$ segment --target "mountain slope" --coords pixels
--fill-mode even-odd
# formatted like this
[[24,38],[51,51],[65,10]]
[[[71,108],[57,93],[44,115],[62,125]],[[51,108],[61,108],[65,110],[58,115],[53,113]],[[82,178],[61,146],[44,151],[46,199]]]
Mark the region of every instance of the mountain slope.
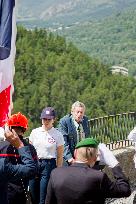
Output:
[[20,0],[18,6],[19,4],[18,19],[20,21],[24,20],[30,23],[31,25],[31,22],[38,21],[42,21],[45,23],[49,24],[50,26],[63,24],[64,26],[78,22],[90,21],[91,20],[104,18],[104,17],[112,15],[114,13],[120,12],[127,8],[132,6],[136,6],[136,1],[134,0],[96,0],[98,1],[90,0],[66,0],[68,1],[62,0],[40,0],[36,1],[30,0],[24,0],[22,1]]
[[89,55],[100,59],[105,63],[113,65],[120,65],[129,68],[129,73],[135,75],[136,75],[136,49],[135,51],[136,45],[136,27],[135,29],[136,21],[136,9],[132,9],[118,14],[111,18],[95,22],[89,22],[78,25],[72,26],[68,28],[64,28],[60,31],[56,32],[66,37],[67,40],[70,41],[74,42],[75,45],[83,51],[87,52]]
[[61,35],[65,36],[68,41],[72,41],[75,45],[83,51],[87,52],[91,56],[101,59],[104,63],[112,65],[119,65],[124,66],[128,68],[131,75],[136,75],[136,54],[135,50],[136,44],[136,31],[135,27],[136,23],[136,0],[96,0],[98,1],[90,0],[54,0],[46,1],[42,0],[36,1],[30,0],[28,1],[24,0],[22,1],[20,0],[19,5],[19,14],[18,18],[19,24],[21,24],[28,28],[33,28],[38,27],[45,28],[49,28]]

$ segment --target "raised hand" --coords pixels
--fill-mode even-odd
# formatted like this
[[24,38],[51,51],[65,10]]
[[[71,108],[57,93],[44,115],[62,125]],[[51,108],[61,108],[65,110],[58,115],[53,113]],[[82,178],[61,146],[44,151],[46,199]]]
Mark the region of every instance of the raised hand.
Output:
[[100,143],[98,147],[99,153],[99,157],[101,162],[103,162],[109,166],[110,168],[114,168],[119,163],[116,158],[111,151],[107,148],[105,144],[101,143]]
[[12,145],[17,148],[20,148],[24,146],[22,142],[16,132],[12,129],[12,131],[8,130],[5,131],[5,136],[6,140],[10,142],[11,144]]

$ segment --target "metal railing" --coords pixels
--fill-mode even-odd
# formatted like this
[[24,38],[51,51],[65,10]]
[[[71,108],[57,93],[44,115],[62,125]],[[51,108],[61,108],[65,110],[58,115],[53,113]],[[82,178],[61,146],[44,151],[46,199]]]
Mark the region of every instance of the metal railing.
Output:
[[129,113],[124,113],[120,114],[112,115],[101,117],[90,119],[89,122],[91,130],[91,135],[98,140],[98,141],[103,142],[112,146],[112,149],[116,149],[118,147],[122,146],[124,147],[129,146],[133,143],[127,139],[127,137],[129,133],[134,127],[136,124],[136,112],[127,112]]

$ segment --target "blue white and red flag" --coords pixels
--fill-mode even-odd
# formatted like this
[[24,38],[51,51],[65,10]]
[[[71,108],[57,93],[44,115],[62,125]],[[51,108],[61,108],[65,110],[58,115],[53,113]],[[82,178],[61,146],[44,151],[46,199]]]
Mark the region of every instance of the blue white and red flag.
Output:
[[15,45],[16,37],[16,26],[15,7],[15,0],[0,0],[0,127],[4,126],[6,120],[11,111],[12,101],[13,86],[14,66],[15,57],[16,49]]

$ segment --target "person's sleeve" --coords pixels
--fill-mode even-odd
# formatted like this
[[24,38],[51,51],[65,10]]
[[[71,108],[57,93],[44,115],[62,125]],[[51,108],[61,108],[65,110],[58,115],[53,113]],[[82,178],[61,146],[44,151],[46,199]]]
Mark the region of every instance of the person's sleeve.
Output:
[[30,132],[29,141],[32,145],[33,144],[34,132],[34,130],[32,130],[31,134]]
[[130,140],[136,142],[136,127],[129,133],[128,138]]
[[29,144],[30,149],[32,156],[33,160],[38,161],[38,158],[37,153],[35,147],[31,144]]
[[59,132],[58,131],[57,143],[57,147],[64,145],[64,140],[63,135]]
[[58,130],[62,133],[63,137],[64,135],[68,135],[68,129],[67,125],[66,120],[67,119],[64,118],[60,119],[58,127]]
[[69,146],[70,146],[69,141],[68,129],[66,121],[64,118],[62,118],[59,123],[58,130],[62,133],[64,140],[64,159],[67,161],[72,158],[72,154],[71,154]]
[[12,165],[11,163],[6,163],[5,166],[5,171],[9,181],[12,181],[17,180],[21,178],[26,178],[30,179],[34,177],[38,171],[38,163],[33,160],[29,146],[25,146],[25,147],[20,148],[18,151],[21,157],[22,162],[23,164]]
[[115,180],[116,181],[111,181],[105,173],[104,176],[102,180],[101,187],[102,191],[102,195],[106,198],[111,198],[109,197],[116,198],[126,197],[130,196],[131,192],[130,186],[128,181],[124,174],[123,174],[122,170],[120,166],[117,166],[112,169],[112,170]]
[[51,174],[48,184],[47,191],[46,200],[45,204],[57,204],[57,202],[55,194],[53,187],[52,175]]

